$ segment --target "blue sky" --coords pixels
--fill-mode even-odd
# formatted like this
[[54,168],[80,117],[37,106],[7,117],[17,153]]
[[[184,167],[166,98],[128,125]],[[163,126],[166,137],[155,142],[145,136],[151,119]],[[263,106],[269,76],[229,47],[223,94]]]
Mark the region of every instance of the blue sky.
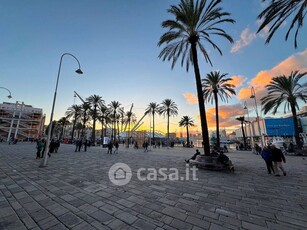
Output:
[[[61,55],[67,52],[76,56],[80,62],[84,73],[81,77],[73,73],[78,66],[75,60],[69,56],[64,57],[62,65],[54,118],[58,120],[73,103],[81,104],[80,100],[74,98],[73,91],[77,91],[84,99],[94,94],[100,94],[107,104],[114,100],[119,101],[127,111],[134,102],[134,111],[139,119],[150,102],[160,102],[167,98],[174,100],[179,107],[179,115],[171,120],[171,131],[179,131],[177,124],[182,116],[190,115],[198,125],[198,106],[192,98],[196,93],[195,78],[192,69],[187,73],[178,63],[172,71],[170,62],[163,62],[158,58],[161,48],[157,46],[160,36],[167,31],[161,28],[162,21],[172,17],[166,12],[170,5],[178,3],[180,1],[166,0],[147,1],[143,0],[104,0],[49,0],[0,0],[0,26],[1,30],[0,43],[0,86],[11,90],[13,98],[8,101],[5,90],[0,90],[0,101],[7,101],[11,102],[22,101],[35,107],[42,108],[49,121],[58,68]],[[235,39],[235,44],[230,44],[224,40],[216,40],[223,53],[222,57],[208,45],[213,67],[206,63],[203,58],[198,58],[202,77],[215,69],[236,78],[238,83],[236,89],[238,96],[232,98],[228,104],[222,103],[221,114],[226,116],[221,119],[221,127],[232,127],[236,124],[235,117],[243,114],[241,99],[247,100],[252,117],[254,113],[252,101],[245,97],[242,88],[247,88],[255,84],[256,91],[260,96],[264,94],[260,79],[268,79],[275,74],[287,74],[291,68],[307,71],[307,48],[306,29],[302,28],[298,39],[299,47],[295,50],[292,37],[285,43],[284,36],[287,23],[272,39],[269,45],[264,44],[266,33],[255,34],[258,28],[257,16],[264,8],[261,0],[229,0],[222,3],[224,10],[230,12],[232,18],[236,20],[236,24],[229,24],[225,29]],[[165,132],[167,119],[157,118],[157,125],[160,131]],[[214,123],[209,114],[208,123]],[[213,105],[207,104],[209,112]],[[149,120],[145,119],[145,126],[149,124]],[[222,112],[231,111],[227,116]],[[200,126],[194,128],[200,131]],[[193,100],[188,103],[187,98]]]

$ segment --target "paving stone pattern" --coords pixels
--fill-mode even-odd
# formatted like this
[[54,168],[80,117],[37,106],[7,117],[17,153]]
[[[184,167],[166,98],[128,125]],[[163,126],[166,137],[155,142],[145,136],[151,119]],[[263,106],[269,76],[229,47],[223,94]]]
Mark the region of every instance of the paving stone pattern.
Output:
[[[152,167],[156,169],[173,167],[178,169],[181,176],[185,177],[186,167],[184,159],[192,156],[196,149],[185,149],[178,147],[167,149],[153,149],[145,154],[143,150],[127,149],[120,145],[119,154],[107,155],[106,150],[100,147],[90,147],[87,152],[74,152],[74,146],[62,144],[58,153],[52,155],[48,162],[48,167],[40,168],[41,159],[36,159],[35,143],[19,143],[13,146],[1,142],[0,147],[0,229],[10,229],[14,230],[29,229],[48,229],[52,230],[69,229],[77,230],[90,229],[196,229],[218,230],[223,229],[274,229],[278,230],[299,229],[306,229],[307,223],[307,158],[295,156],[286,156],[287,160],[285,167],[288,172],[287,176],[277,177],[267,174],[264,161],[257,155],[243,151],[232,151],[228,155],[233,162],[236,170],[234,174],[228,172],[201,170],[196,171],[197,181],[189,180],[169,181],[141,181],[137,179],[137,169]],[[126,163],[132,170],[132,180],[126,186],[116,186],[111,183],[108,176],[109,167],[118,162]],[[149,176],[149,171],[141,172],[142,177]]]

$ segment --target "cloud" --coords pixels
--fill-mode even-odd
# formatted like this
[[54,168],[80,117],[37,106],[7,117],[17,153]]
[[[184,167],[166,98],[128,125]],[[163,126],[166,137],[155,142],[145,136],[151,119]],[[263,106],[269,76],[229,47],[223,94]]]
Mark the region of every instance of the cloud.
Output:
[[291,71],[299,70],[301,72],[307,72],[307,49],[303,51],[304,52],[297,53],[289,57],[281,62],[270,70],[262,70],[258,72],[256,76],[252,79],[251,80],[248,86],[248,88],[243,88],[239,91],[238,96],[238,98],[242,100],[247,99],[251,96],[251,91],[250,87],[253,86],[258,100],[268,94],[267,93],[265,86],[268,85],[273,77],[284,75],[287,76],[291,73]]
[[197,96],[194,94],[190,93],[187,93],[183,94],[183,95],[185,99],[186,99],[187,103],[193,105],[193,104],[197,104],[198,100]]
[[249,28],[245,28],[242,32],[240,36],[240,40],[237,40],[234,45],[233,45],[231,49],[231,53],[235,53],[237,52],[244,47],[250,45],[253,40],[257,37],[255,33],[250,31]]
[[232,79],[233,80],[228,82],[234,85],[236,86],[234,87],[239,87],[243,85],[243,83],[246,79],[246,77],[238,75],[235,75],[231,77]]
[[[246,112],[241,104],[234,104],[232,105],[223,105],[219,106],[219,125],[221,130],[224,127],[235,127],[241,124],[235,119],[240,116],[244,116]],[[216,117],[215,108],[208,108],[206,109],[206,113],[208,128],[214,130],[215,130],[216,126]],[[198,116],[198,120],[200,120],[200,116]]]

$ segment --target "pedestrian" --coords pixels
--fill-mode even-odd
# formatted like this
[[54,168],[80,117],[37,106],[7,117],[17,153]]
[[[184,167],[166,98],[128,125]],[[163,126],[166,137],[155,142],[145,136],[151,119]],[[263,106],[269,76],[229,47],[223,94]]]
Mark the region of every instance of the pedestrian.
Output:
[[115,146],[115,150],[114,153],[115,153],[119,154],[118,153],[119,144],[117,140],[114,145]]
[[77,152],[79,144],[79,140],[75,140],[75,144],[76,148],[75,146],[75,152]]
[[39,139],[38,138],[36,147],[37,151],[36,156],[37,154],[36,159],[41,158],[41,150],[42,152],[44,145],[43,147],[43,143],[41,139]]
[[282,162],[286,163],[286,160],[281,150],[279,149],[273,144],[274,145],[271,145],[272,158],[273,164],[275,175],[276,176],[280,176],[279,173],[279,168],[282,171],[284,176],[286,176],[286,172],[282,164]]
[[186,160],[185,158],[185,162],[188,163],[191,161],[189,160],[195,160],[197,156],[201,154],[197,148],[196,151],[196,152],[190,159]]
[[82,144],[82,139],[79,139],[78,144],[78,151],[79,153],[81,149],[83,142]]
[[52,154],[54,152],[56,143],[55,143],[54,139],[52,139],[49,145],[49,151],[48,153],[49,157],[51,152]]
[[55,142],[55,150],[54,148],[55,152],[56,153],[57,153],[60,146],[60,141],[58,138]]
[[108,145],[108,149],[107,154],[110,154],[108,153],[112,154],[113,145],[112,141],[109,141]]
[[261,155],[265,162],[267,167],[268,173],[269,174],[271,174],[271,172],[275,173],[273,166],[272,159],[272,154],[270,149],[266,146],[264,146],[263,151],[262,149]]
[[85,139],[84,144],[84,152],[88,151],[87,150],[88,143],[87,139]]
[[41,158],[43,158],[46,150],[46,140],[44,139],[42,139],[43,146],[42,151]]

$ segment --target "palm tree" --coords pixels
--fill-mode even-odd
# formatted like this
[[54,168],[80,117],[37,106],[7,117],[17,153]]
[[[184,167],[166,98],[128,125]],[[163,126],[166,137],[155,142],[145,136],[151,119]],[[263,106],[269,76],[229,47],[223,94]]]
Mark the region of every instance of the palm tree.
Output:
[[[279,28],[280,26],[284,24],[289,17],[292,16],[292,20],[290,24],[289,28],[286,34],[285,39],[286,41],[288,38],[290,33],[294,26],[296,27],[294,38],[294,45],[297,49],[297,38],[299,30],[303,25],[303,21],[306,14],[307,0],[271,0],[271,3],[259,14],[258,19],[264,19],[258,29],[257,33],[264,29],[265,27],[269,26],[269,34],[267,40],[266,38],[266,43],[269,43],[274,34]],[[265,1],[267,0],[262,0]]]
[[216,35],[224,38],[233,44],[233,39],[225,31],[219,27],[223,23],[235,23],[233,19],[227,18],[230,14],[222,11],[222,9],[219,5],[222,0],[213,0],[207,3],[207,0],[198,0],[195,4],[193,0],[181,0],[178,6],[172,5],[168,12],[174,16],[176,20],[167,20],[162,23],[162,28],[168,28],[168,31],[160,37],[159,46],[165,45],[159,56],[163,61],[168,60],[168,61],[172,60],[172,68],[174,67],[179,57],[182,56],[181,61],[181,67],[186,63],[186,71],[188,71],[190,64],[193,65],[194,69],[200,114],[205,155],[210,156],[209,136],[206,115],[199,68],[198,63],[198,50],[203,56],[206,62],[212,64],[209,54],[201,42],[205,41],[215,49],[222,55],[222,52],[218,46],[212,41],[212,36]]
[[[128,149],[129,147],[129,139],[131,134],[130,131],[131,133],[131,129],[130,125],[136,122],[136,115],[131,111],[127,111],[126,114],[126,124],[128,124],[128,128],[129,132],[127,132],[126,132],[127,144]],[[130,134],[128,135],[127,133],[128,133]]]
[[190,147],[189,134],[189,130],[188,128],[192,126],[194,126],[194,122],[191,117],[187,116],[183,116],[179,122],[179,127],[186,127],[187,135],[187,147]]
[[97,95],[93,94],[95,95],[91,95],[88,99],[87,97],[87,101],[91,104],[92,108],[92,112],[91,113],[93,122],[92,135],[92,141],[93,145],[95,145],[96,139],[95,135],[96,127],[96,121],[98,117],[98,107],[102,105],[103,105],[104,101],[103,101],[101,96]]
[[82,112],[82,106],[78,105],[71,105],[73,106],[69,107],[65,114],[67,118],[69,118],[73,117],[73,125],[72,129],[71,140],[75,139],[74,138],[74,133],[76,124],[78,120],[79,119]]
[[[110,102],[109,107],[112,113],[113,124],[112,135],[111,139],[113,138],[114,142],[115,144],[116,134],[116,116],[121,104],[117,101],[111,101],[111,104]],[[113,129],[114,131],[114,137],[113,134]]]
[[90,118],[90,109],[91,107],[89,102],[86,102],[81,105],[82,109],[81,113],[82,127],[81,137],[84,138],[85,134],[86,123],[87,123]]
[[247,145],[246,144],[246,138],[244,130],[244,123],[246,122],[244,116],[242,116],[235,119],[239,121],[240,121],[241,125],[241,127],[243,138],[244,147],[246,150]]
[[174,116],[178,115],[178,110],[177,106],[174,101],[173,101],[170,99],[166,99],[162,101],[159,111],[159,114],[163,114],[164,118],[166,115],[167,119],[167,145],[169,145],[169,120],[170,116]]
[[227,78],[225,77],[229,74],[226,73],[222,74],[218,71],[213,71],[215,72],[211,72],[207,74],[205,79],[202,79],[202,83],[204,96],[205,100],[210,101],[211,103],[215,102],[216,118],[216,133],[217,137],[216,141],[216,145],[219,150],[220,146],[220,141],[219,128],[218,99],[219,98],[223,101],[227,101],[231,94],[234,95],[236,94],[234,89],[234,85],[229,83],[227,83],[233,79],[231,78]]
[[151,104],[150,102],[147,108],[146,107],[145,113],[148,114],[150,113],[152,115],[153,119],[153,143],[155,143],[155,135],[154,137],[155,131],[155,118],[154,120],[155,114],[159,114],[159,107],[160,109],[159,105],[160,106],[159,104],[155,102],[151,102]]
[[286,110],[291,110],[293,117],[295,136],[296,143],[299,148],[301,148],[302,144],[299,137],[298,123],[297,114],[297,109],[299,109],[298,100],[301,100],[306,103],[307,101],[307,83],[301,84],[300,85],[299,80],[307,74],[307,72],[301,73],[297,71],[292,71],[289,76],[282,75],[282,76],[275,77],[271,80],[270,84],[266,85],[266,88],[269,94],[262,98],[261,99],[261,103],[263,107],[264,114],[266,114],[273,109],[272,113],[275,114],[281,104],[284,104],[284,113],[286,113]]
[[110,119],[109,118],[109,111],[107,107],[106,106],[102,106],[98,109],[100,109],[99,114],[100,114],[98,118],[98,119],[101,123],[102,127],[101,128],[101,138],[105,137],[104,136],[104,127],[106,124],[106,120]]
[[67,125],[71,124],[70,123],[67,117],[63,117],[58,120],[58,124],[61,128],[61,132],[59,137],[60,141],[63,137],[64,131]]
[[83,127],[83,126],[81,122],[77,122],[75,126],[75,130],[77,131],[77,138],[80,138],[80,131],[82,131]]

